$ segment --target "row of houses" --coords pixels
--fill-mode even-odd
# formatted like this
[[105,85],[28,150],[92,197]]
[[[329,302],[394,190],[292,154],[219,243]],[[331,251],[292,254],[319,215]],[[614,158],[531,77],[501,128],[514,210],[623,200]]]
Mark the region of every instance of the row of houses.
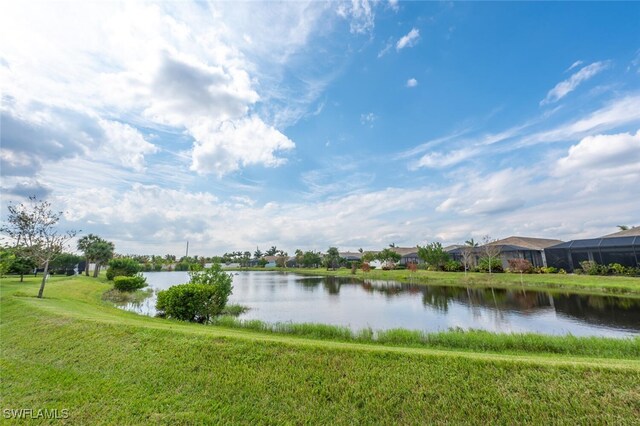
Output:
[[[636,267],[640,265],[640,226],[626,230],[596,238],[575,240],[566,242],[554,239],[514,236],[488,243],[495,248],[505,270],[509,267],[509,260],[519,258],[528,260],[535,267],[553,267],[571,272],[580,267],[580,263],[584,261],[591,261],[601,264],[617,263],[630,267]],[[399,264],[420,263],[417,247],[390,247],[401,256]],[[465,247],[461,245],[454,245],[443,248],[455,260],[462,260],[462,254]],[[360,261],[366,252],[341,252],[340,256],[347,261]],[[485,245],[472,248],[472,253],[476,261],[485,255],[486,251]],[[278,260],[278,256],[266,256],[267,267],[275,267]],[[285,264],[289,267],[296,267],[296,257],[288,257]],[[381,267],[380,261],[371,262],[371,267]]]

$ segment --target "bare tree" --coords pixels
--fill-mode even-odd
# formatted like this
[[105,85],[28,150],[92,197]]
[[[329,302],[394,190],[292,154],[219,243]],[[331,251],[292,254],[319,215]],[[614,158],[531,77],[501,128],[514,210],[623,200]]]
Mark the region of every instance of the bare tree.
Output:
[[464,246],[461,250],[462,263],[464,267],[464,271],[466,276],[468,270],[469,270],[475,266],[475,262],[474,247],[472,246]]
[[501,247],[497,245],[493,244],[496,240],[491,239],[489,235],[486,235],[483,239],[483,246],[481,247],[485,258],[488,259],[488,263],[489,273],[490,275],[492,272],[492,265],[495,260],[500,258],[501,251]]
[[9,215],[7,219],[7,225],[1,226],[0,231],[8,236],[14,241],[15,247],[19,248],[29,255],[40,266],[44,267],[43,277],[38,294],[38,298],[42,298],[43,293],[46,282],[50,262],[62,253],[68,241],[74,237],[78,231],[71,230],[61,234],[57,229],[57,225],[63,213],[51,211],[51,204],[46,201],[38,201],[36,197],[31,196],[28,204],[8,205]]

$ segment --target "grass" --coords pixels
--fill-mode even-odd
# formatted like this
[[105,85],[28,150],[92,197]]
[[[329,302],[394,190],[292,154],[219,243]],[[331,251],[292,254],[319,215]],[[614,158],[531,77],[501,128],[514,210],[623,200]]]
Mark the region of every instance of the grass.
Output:
[[[521,283],[521,274],[511,273],[481,273],[447,272],[419,270],[412,274],[409,270],[373,270],[367,273],[359,270],[353,275],[350,269],[342,268],[335,270],[327,270],[323,268],[273,268],[266,270],[307,275],[324,276],[332,276],[364,280],[368,279],[394,281],[405,283],[445,286],[462,286],[484,288],[524,289],[559,293],[567,291],[578,294],[611,295],[640,298],[640,277],[610,276],[597,276],[570,274],[523,274]],[[265,271],[266,268],[244,268],[236,270],[246,270]]]
[[315,339],[410,347],[421,347],[465,350],[469,351],[517,354],[563,354],[580,356],[640,359],[640,337],[620,338],[561,336],[544,335],[533,333],[517,333],[507,334],[495,333],[479,330],[453,330],[442,332],[428,332],[404,329],[374,330],[369,328],[353,331],[348,327],[311,323],[293,323],[287,322],[269,323],[258,320],[240,320],[226,315],[214,321],[214,325],[284,335],[292,335]]
[[[614,423],[633,424],[640,416],[640,357],[598,349],[591,353],[574,349],[566,354],[551,354],[546,351],[514,354],[502,346],[479,352],[469,343],[493,338],[476,334],[454,333],[438,347],[397,347],[415,337],[389,333],[390,345],[318,339],[228,327],[198,325],[141,316],[117,309],[100,297],[110,287],[100,279],[55,277],[47,285],[44,299],[36,299],[37,281],[29,280],[23,284],[5,278],[0,285],[0,404],[2,408],[69,409],[68,420],[35,420],[35,424],[213,424],[217,423],[412,424],[438,423],[493,424],[531,423],[536,424]],[[461,351],[452,343],[455,339],[465,342]],[[581,345],[597,345],[598,339],[580,342]],[[493,335],[497,342],[504,337]]]

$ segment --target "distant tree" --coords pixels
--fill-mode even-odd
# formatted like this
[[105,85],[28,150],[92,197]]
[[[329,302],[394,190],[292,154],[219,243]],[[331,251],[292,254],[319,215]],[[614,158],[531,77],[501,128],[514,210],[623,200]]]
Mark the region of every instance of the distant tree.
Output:
[[286,267],[286,261],[288,260],[288,256],[287,253],[283,252],[282,252],[278,254],[275,261],[276,262],[276,266],[279,267],[283,268]]
[[89,250],[89,254],[95,263],[93,275],[94,278],[98,276],[101,266],[107,264],[114,256],[115,247],[113,243],[105,240],[100,239],[100,241],[95,242],[90,245]]
[[6,224],[0,228],[1,232],[7,235],[14,241],[15,247],[19,249],[27,256],[34,260],[36,264],[44,268],[43,277],[38,294],[38,298],[42,298],[51,261],[62,252],[69,240],[75,237],[78,231],[69,230],[61,234],[56,227],[63,213],[51,211],[51,204],[46,201],[38,201],[36,197],[29,197],[29,204],[8,205],[9,215],[6,219]]
[[255,259],[259,259],[263,257],[263,254],[261,250],[257,247],[256,246],[256,251],[254,253],[254,257]]
[[492,239],[487,234],[483,239],[483,244],[481,248],[483,253],[483,259],[487,259],[482,263],[488,265],[488,271],[490,275],[500,259],[501,250],[500,246],[493,244],[496,240]]
[[50,269],[56,273],[65,273],[70,270],[74,270],[78,264],[82,261],[82,257],[71,253],[62,253],[51,262]]
[[358,251],[358,252],[362,254],[363,252],[364,254],[364,252],[363,248],[359,248]]
[[278,252],[278,250],[276,246],[272,246],[265,254],[267,256],[275,256]]
[[327,269],[331,269],[335,270],[339,265],[341,263],[341,259],[339,253],[338,248],[334,247],[330,247],[327,252],[325,256],[325,265]]
[[249,251],[245,251],[243,254],[243,256],[241,262],[241,266],[247,267],[249,266],[249,262],[251,258],[251,254]]
[[19,274],[20,276],[20,282],[23,282],[24,275],[27,274],[32,273],[37,266],[35,261],[18,250],[14,252],[14,256],[9,266],[8,273]]
[[445,265],[450,259],[450,255],[446,252],[444,250],[440,242],[434,242],[428,244],[424,247],[418,246],[418,255],[426,264],[439,270],[443,270]]
[[296,267],[298,267],[302,266],[304,255],[303,251],[300,249],[296,249],[295,252],[295,257]]
[[401,260],[402,256],[398,253],[390,248],[385,248],[377,254],[376,258],[382,262],[385,266],[385,268],[391,269],[395,268],[395,264]]
[[636,228],[636,226],[622,225],[617,225],[620,231],[623,231]]
[[472,238],[468,239],[470,240],[465,241],[465,245],[471,247],[478,247],[479,244]]
[[94,261],[90,256],[90,249],[91,245],[97,242],[102,240],[101,238],[91,233],[84,236],[79,239],[77,245],[78,250],[84,253],[85,259],[85,275],[89,277],[89,264]]
[[392,248],[396,248],[396,244],[392,242],[392,243],[389,244],[389,247]]
[[313,251],[306,251],[303,256],[303,258],[302,262],[304,267],[307,268],[317,267],[322,263],[322,259],[321,254]]

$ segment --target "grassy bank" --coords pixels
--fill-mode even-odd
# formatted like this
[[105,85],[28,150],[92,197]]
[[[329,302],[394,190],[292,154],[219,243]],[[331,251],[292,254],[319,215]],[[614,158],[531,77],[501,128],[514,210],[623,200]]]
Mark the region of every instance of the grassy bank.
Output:
[[45,290],[45,299],[34,298],[38,283],[30,279],[23,285],[12,279],[3,279],[0,288],[0,337],[2,378],[0,392],[1,408],[69,409],[69,419],[50,421],[57,424],[179,424],[240,423],[368,423],[372,424],[425,423],[621,423],[633,423],[640,415],[640,358],[601,351],[598,356],[552,355],[545,353],[511,354],[498,348],[485,352],[467,350],[408,347],[314,339],[225,327],[196,325],[140,316],[119,310],[100,297],[110,287],[102,281],[83,277],[51,279]]
[[417,270],[414,274],[407,270],[392,270],[388,271],[376,269],[366,273],[360,270],[353,274],[350,269],[343,268],[335,270],[328,270],[324,268],[314,268],[310,269],[302,268],[244,268],[236,270],[272,271],[321,276],[332,276],[365,280],[379,280],[396,281],[404,283],[436,285],[503,288],[507,289],[511,288],[553,292],[564,292],[569,291],[573,293],[600,295],[611,295],[631,297],[640,297],[640,278],[636,277],[610,276],[598,276],[567,274],[523,274],[521,283],[521,274],[507,273],[499,273],[495,274],[481,273],[446,272]]

